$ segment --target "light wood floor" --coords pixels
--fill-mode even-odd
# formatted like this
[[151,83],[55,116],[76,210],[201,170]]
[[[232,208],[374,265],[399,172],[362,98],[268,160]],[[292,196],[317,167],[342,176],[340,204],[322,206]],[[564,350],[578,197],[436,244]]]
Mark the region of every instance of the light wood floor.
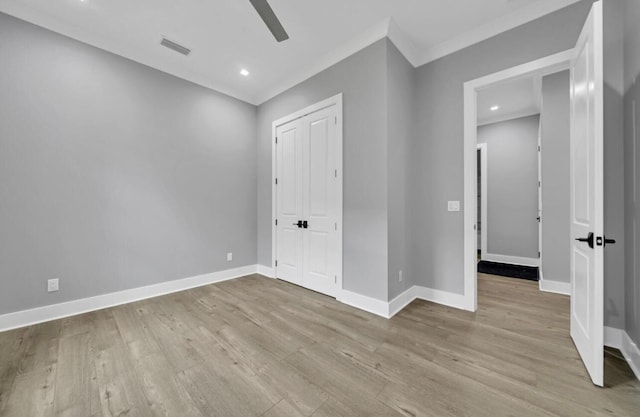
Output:
[[479,311],[476,315],[417,300],[390,321],[344,306],[329,298],[277,281],[254,276],[0,334],[0,415],[24,417],[190,416],[328,416],[332,417],[375,416],[640,416],[640,384],[614,350],[606,353],[606,389],[593,388],[568,335],[569,298],[539,292],[535,283],[480,275],[479,286]]

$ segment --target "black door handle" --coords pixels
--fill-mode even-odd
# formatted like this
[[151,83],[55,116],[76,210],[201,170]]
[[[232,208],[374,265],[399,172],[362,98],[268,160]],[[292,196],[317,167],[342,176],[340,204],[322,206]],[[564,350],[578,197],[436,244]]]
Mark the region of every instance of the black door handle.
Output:
[[613,239],[607,239],[602,237],[598,237],[597,236],[596,241],[597,246],[606,246],[606,244],[614,244],[617,242]]
[[293,223],[293,225],[299,227],[297,228],[302,228],[303,226],[303,221],[301,220],[300,219],[297,223]]
[[587,242],[590,248],[594,248],[594,236],[592,232],[590,232],[587,238],[577,238],[574,240],[581,242]]
[[304,229],[308,229],[308,221],[306,220],[302,222],[302,226]]

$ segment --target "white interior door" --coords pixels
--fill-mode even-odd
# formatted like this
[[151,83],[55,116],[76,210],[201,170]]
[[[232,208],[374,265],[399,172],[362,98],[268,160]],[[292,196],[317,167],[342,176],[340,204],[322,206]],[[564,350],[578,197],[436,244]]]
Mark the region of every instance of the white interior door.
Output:
[[303,279],[303,235],[297,222],[302,222],[304,215],[303,191],[304,187],[303,180],[303,137],[302,120],[298,119],[278,127],[276,133],[278,140],[276,148],[277,168],[276,178],[277,184],[277,246],[278,260],[277,267],[278,277],[298,285],[302,285]]
[[303,285],[308,288],[332,296],[336,296],[337,271],[335,269],[338,254],[336,252],[338,246],[335,241],[337,237],[337,168],[336,164],[337,128],[336,109],[334,105],[303,118],[304,158],[307,166],[304,172],[304,219],[308,221],[308,228],[303,229],[304,241],[304,263]]
[[602,1],[595,2],[579,38],[571,65],[571,217],[571,228],[572,238],[571,257],[571,335],[594,384],[602,387],[604,382],[603,343],[604,332],[603,313],[604,250],[603,185],[603,19]]
[[338,172],[341,164],[337,105],[332,105],[276,127],[276,229],[276,277],[330,296],[337,296],[338,282],[341,266],[341,237],[339,223],[341,207],[341,179]]

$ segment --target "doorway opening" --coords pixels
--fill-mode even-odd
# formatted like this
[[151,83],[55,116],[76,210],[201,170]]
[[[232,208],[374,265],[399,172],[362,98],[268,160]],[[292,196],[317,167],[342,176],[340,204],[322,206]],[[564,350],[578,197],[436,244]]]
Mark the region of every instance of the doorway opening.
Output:
[[[540,244],[541,226],[541,159],[542,117],[544,113],[551,119],[562,117],[565,125],[556,126],[556,139],[562,141],[567,151],[564,156],[568,158],[569,138],[569,76],[565,76],[566,83],[547,94],[562,95],[566,99],[560,105],[552,101],[543,113],[543,75],[535,74],[506,81],[478,91],[477,101],[478,117],[477,121],[478,161],[478,191],[480,220],[478,225],[480,256],[478,272],[507,277],[537,281],[539,276],[541,248]],[[569,169],[558,174],[564,176],[562,183],[568,185],[560,206],[568,212],[569,203],[568,194]],[[557,274],[567,280],[569,275],[568,256],[567,252],[566,269]],[[565,242],[568,249],[568,229],[566,236],[558,235],[555,240]]]
[[[480,134],[478,126],[479,116],[483,116],[481,124],[488,126],[512,119],[522,119],[528,116],[522,113],[503,113],[502,120],[496,116],[499,105],[492,101],[492,90],[509,90],[509,85],[514,83],[523,85],[530,81],[534,85],[533,80],[568,70],[575,51],[570,50],[563,52],[465,83],[465,143],[464,206],[475,208],[464,212],[465,235],[464,243],[465,259],[464,263],[465,297],[470,310],[477,311],[477,282],[478,242],[480,242],[480,261],[535,267],[540,266],[540,259],[538,255],[539,242],[538,215],[538,195],[534,188],[533,197],[529,189],[528,199],[533,207],[529,207],[529,227],[528,235],[533,238],[527,244],[526,252],[508,252],[501,255],[500,242],[494,244],[489,236],[492,225],[492,215],[501,221],[505,220],[501,212],[492,212],[490,203],[492,194],[491,184],[492,174],[490,167],[492,151],[498,153],[500,149],[492,147],[490,141],[479,141]],[[480,183],[480,196],[478,196],[478,152],[487,156],[484,164],[480,160],[480,178],[482,182],[482,172],[485,171],[486,189]],[[534,147],[537,154],[539,124],[539,116],[526,122],[535,128]],[[509,230],[503,232],[507,236],[518,231],[519,217],[515,216]],[[483,107],[484,116],[480,113],[479,100],[483,92],[487,92],[487,103],[495,103]],[[503,202],[498,201],[498,207],[522,202],[509,199],[514,196],[508,192]],[[538,154],[534,157],[533,182],[537,186]],[[552,291],[568,294],[567,288],[563,287],[558,291]],[[511,245],[512,241],[505,241],[502,245]],[[507,178],[507,184],[513,182],[513,178]],[[478,204],[480,208],[480,217],[477,216]]]

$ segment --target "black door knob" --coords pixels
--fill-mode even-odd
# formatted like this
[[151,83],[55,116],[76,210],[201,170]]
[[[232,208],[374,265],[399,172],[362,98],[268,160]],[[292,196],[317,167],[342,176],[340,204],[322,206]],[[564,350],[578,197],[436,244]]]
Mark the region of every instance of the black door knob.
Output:
[[587,238],[577,238],[574,240],[581,242],[587,242],[590,248],[594,248],[594,236],[592,232],[590,232]]
[[293,223],[293,225],[299,227],[297,228],[302,228],[303,226],[303,221],[301,220],[300,219],[297,223]]

